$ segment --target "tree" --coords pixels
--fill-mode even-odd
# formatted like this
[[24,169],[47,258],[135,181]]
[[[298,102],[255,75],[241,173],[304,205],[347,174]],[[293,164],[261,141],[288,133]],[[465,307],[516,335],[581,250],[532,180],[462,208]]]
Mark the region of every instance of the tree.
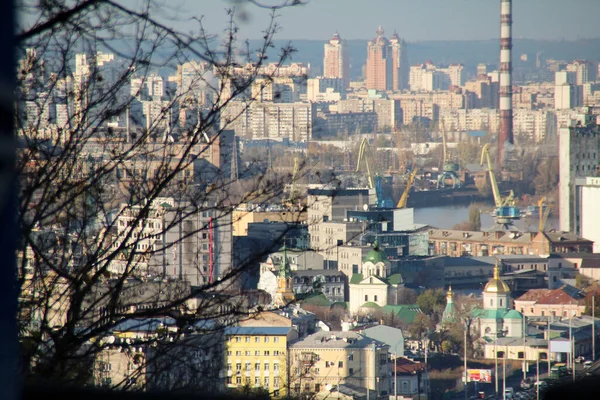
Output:
[[[192,17],[195,29],[179,28],[177,16],[167,7],[151,0],[124,4],[107,0],[84,0],[73,3],[54,0],[21,6],[22,23],[17,34],[20,56],[15,122],[20,144],[16,166],[19,182],[18,222],[21,235],[17,258],[20,290],[19,315],[24,375],[29,378],[55,380],[81,385],[93,382],[126,390],[138,385],[140,376],[162,364],[166,352],[179,351],[190,343],[181,341],[186,336],[211,337],[233,322],[248,316],[255,300],[245,293],[240,278],[251,263],[231,260],[231,211],[241,203],[279,198],[289,176],[255,175],[255,165],[236,168],[235,138],[229,131],[242,111],[235,111],[234,100],[243,98],[242,110],[256,99],[251,90],[258,78],[271,81],[279,66],[294,50],[287,45],[274,60],[274,72],[263,68],[274,50],[273,37],[279,30],[275,14],[280,8],[300,3],[286,0],[271,8],[271,21],[265,28],[262,42],[255,46],[240,41],[235,10],[228,10],[225,30],[214,35],[206,30],[200,17]],[[193,345],[197,376],[204,376],[223,367],[214,361],[222,355],[222,348],[201,339]],[[117,334],[126,326],[146,329],[134,342]],[[101,361],[106,356],[124,362],[126,372],[116,378],[110,362]],[[192,380],[176,379],[167,374],[169,389],[180,390]],[[172,71],[177,88],[156,73],[160,70]],[[135,364],[127,351],[147,354]],[[196,384],[210,389],[219,383],[203,381]],[[150,358],[148,349],[160,349],[162,353]],[[252,256],[257,258],[273,249],[267,247]],[[267,7],[253,0],[247,3]]]
[[422,313],[418,313],[415,318],[412,324],[408,326],[408,331],[411,337],[415,339],[422,340],[425,334],[435,328],[435,323],[433,319],[429,315]]
[[473,231],[477,231],[481,230],[481,218],[480,211],[479,207],[475,204],[471,204],[469,207],[469,222],[471,226]]
[[420,308],[423,313],[431,317],[436,324],[439,321],[444,308],[446,303],[446,296],[445,292],[441,289],[428,289],[417,297],[417,304]]

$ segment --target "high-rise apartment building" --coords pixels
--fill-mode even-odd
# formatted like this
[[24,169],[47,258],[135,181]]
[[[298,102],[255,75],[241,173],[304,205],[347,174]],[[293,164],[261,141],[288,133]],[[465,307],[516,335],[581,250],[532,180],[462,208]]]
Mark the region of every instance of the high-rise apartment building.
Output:
[[569,126],[561,127],[559,131],[559,214],[560,231],[576,232],[575,219],[575,178],[597,177],[600,160],[600,127],[592,114],[579,114],[576,120],[571,120]]
[[583,102],[583,94],[582,87],[577,84],[577,73],[574,71],[557,71],[555,75],[554,108],[558,110],[565,109],[569,109],[581,106]]
[[393,66],[390,42],[383,36],[384,32],[380,25],[376,32],[376,37],[370,41],[367,46],[366,75],[366,88],[371,89],[384,91],[392,88],[393,78],[392,70]]
[[336,32],[332,38],[324,46],[324,62],[323,77],[328,78],[335,78],[342,79],[344,84],[344,89],[348,87],[350,78],[349,65],[349,56],[346,41],[340,38],[339,34]]
[[405,41],[400,38],[395,31],[390,40],[392,61],[392,90],[401,90],[408,89],[409,73],[409,65]]

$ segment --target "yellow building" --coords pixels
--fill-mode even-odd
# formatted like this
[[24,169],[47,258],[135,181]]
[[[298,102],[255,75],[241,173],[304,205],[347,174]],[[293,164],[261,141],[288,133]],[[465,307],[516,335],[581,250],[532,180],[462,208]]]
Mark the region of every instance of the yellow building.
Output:
[[268,390],[272,397],[281,397],[286,394],[287,376],[286,360],[287,354],[287,342],[296,338],[296,333],[290,327],[233,327],[225,330],[225,380],[227,388],[244,387],[262,387]]
[[234,210],[232,216],[232,231],[234,236],[248,236],[248,225],[251,223],[263,222],[267,221],[274,222],[300,223],[307,220],[307,216],[306,212],[285,210],[283,209],[279,211],[255,211],[249,210],[243,206],[241,206]]

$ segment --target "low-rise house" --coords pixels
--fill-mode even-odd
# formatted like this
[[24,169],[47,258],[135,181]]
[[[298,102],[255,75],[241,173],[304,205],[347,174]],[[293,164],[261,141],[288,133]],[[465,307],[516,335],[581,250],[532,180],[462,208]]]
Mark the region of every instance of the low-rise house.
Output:
[[390,399],[398,400],[413,399],[417,396],[421,396],[422,392],[426,394],[428,375],[425,363],[416,362],[403,357],[398,357],[392,361],[392,369],[393,379],[392,388],[390,394]]
[[530,290],[518,298],[514,300],[514,308],[519,311],[525,316],[547,316],[563,318],[571,316],[581,316],[585,311],[585,293],[572,286],[565,285],[558,289],[534,289]]

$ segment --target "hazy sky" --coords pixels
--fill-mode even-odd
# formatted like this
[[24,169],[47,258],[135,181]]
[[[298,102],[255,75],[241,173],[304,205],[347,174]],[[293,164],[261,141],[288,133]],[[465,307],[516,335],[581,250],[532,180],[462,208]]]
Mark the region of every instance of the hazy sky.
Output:
[[[425,40],[466,40],[499,38],[499,26],[500,0],[309,0],[307,5],[282,11],[279,21],[282,29],[276,38],[287,39],[307,39],[326,40],[337,30],[346,39],[370,39],[373,35],[380,23],[389,37],[395,29],[400,36],[410,41]],[[514,38],[550,39],[600,38],[600,0],[513,0]],[[226,18],[224,9],[232,4],[232,0],[192,0],[181,4],[180,16],[203,15],[206,28],[215,33],[222,31]],[[248,15],[248,21],[240,25],[244,37],[258,38],[268,21],[268,11],[252,6],[244,6],[242,10]],[[258,0],[264,3],[271,3],[277,0]]]

